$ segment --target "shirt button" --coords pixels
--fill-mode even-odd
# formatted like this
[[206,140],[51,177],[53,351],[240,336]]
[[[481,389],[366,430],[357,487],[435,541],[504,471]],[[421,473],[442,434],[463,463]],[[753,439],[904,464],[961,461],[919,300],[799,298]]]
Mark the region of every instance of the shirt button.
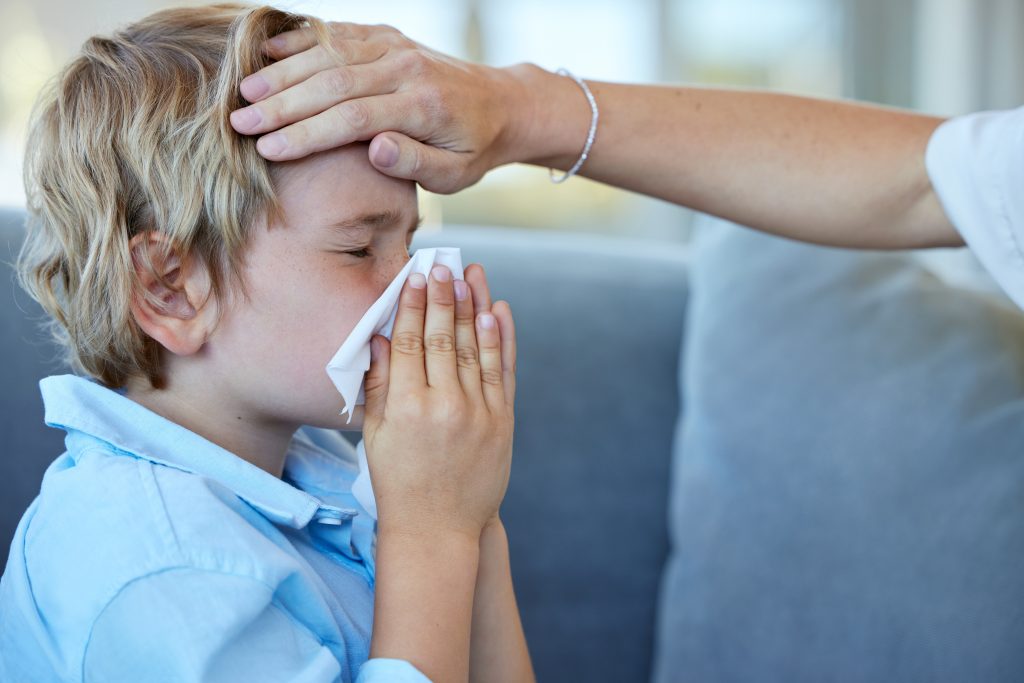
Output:
[[349,509],[343,509],[331,507],[321,507],[315,514],[314,519],[321,524],[335,525],[339,525],[357,515],[357,511]]
[[322,524],[333,525],[341,525],[343,520],[336,518],[330,517],[324,516],[326,517],[319,517],[316,521]]

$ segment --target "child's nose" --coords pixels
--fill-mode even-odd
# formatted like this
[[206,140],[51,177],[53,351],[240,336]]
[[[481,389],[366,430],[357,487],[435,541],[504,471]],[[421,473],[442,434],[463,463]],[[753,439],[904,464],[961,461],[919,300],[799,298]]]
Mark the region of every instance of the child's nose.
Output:
[[378,272],[379,278],[378,289],[381,295],[388,286],[399,274],[406,264],[410,259],[409,253],[403,251],[402,253],[381,262],[381,267]]

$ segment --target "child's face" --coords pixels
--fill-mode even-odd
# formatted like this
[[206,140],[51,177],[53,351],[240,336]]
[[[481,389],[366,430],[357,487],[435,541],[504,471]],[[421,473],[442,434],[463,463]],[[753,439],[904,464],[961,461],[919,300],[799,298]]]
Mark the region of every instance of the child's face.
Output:
[[[278,166],[275,172],[276,189],[284,214],[284,222],[256,228],[247,252],[245,274],[249,299],[237,295],[223,305],[220,322],[204,348],[223,384],[236,394],[230,397],[263,419],[345,429],[345,418],[339,417],[343,401],[324,370],[327,363],[368,308],[379,297],[409,259],[408,246],[418,220],[415,184],[382,175],[368,164],[366,145],[351,145]],[[363,417],[360,406],[348,428],[360,428]],[[367,217],[378,216],[378,223],[359,222]]]

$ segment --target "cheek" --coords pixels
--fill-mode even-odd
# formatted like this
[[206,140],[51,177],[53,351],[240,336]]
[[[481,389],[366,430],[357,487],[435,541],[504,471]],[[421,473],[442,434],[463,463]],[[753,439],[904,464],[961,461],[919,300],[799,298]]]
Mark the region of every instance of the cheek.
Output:
[[302,356],[321,370],[382,291],[374,279],[354,269],[341,269],[340,272],[310,272],[309,276],[292,282],[290,287],[275,294],[271,324],[278,328],[280,336],[292,339],[296,348],[302,350]]
[[287,258],[286,250],[280,250],[276,257],[255,265],[249,289],[250,298],[230,312],[216,354],[232,364],[262,370],[248,374],[245,391],[264,396],[277,413],[298,416],[305,422],[313,413],[332,419],[341,408],[341,399],[326,373],[325,366],[368,309],[402,268],[408,257],[406,253],[360,265],[340,264],[338,255],[308,252],[295,259]]
[[322,421],[337,420],[343,401],[327,374],[324,368],[358,322],[384,289],[371,278],[334,277],[325,277],[321,287],[312,288],[296,287],[282,302],[291,311],[280,319],[289,318],[292,322],[289,330],[281,330],[281,335],[290,339],[290,350],[271,343],[263,351],[276,368],[277,378],[272,381],[282,403],[280,409],[304,423],[320,423],[324,426],[342,427]]

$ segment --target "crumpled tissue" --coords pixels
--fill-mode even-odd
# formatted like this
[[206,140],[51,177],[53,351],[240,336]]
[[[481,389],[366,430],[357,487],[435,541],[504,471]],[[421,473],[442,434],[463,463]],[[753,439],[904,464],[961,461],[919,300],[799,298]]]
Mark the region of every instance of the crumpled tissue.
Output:
[[[417,250],[384,292],[359,321],[326,366],[327,373],[344,400],[343,414],[347,413],[350,423],[354,407],[365,403],[363,384],[366,373],[370,366],[370,341],[374,335],[379,334],[390,339],[397,312],[399,297],[405,282],[412,273],[419,273],[429,277],[430,270],[436,265],[444,265],[450,269],[455,279],[464,279],[460,248],[438,247]],[[359,473],[352,486],[352,495],[373,519],[377,519],[377,510],[372,488],[364,443],[361,439],[357,446]]]

